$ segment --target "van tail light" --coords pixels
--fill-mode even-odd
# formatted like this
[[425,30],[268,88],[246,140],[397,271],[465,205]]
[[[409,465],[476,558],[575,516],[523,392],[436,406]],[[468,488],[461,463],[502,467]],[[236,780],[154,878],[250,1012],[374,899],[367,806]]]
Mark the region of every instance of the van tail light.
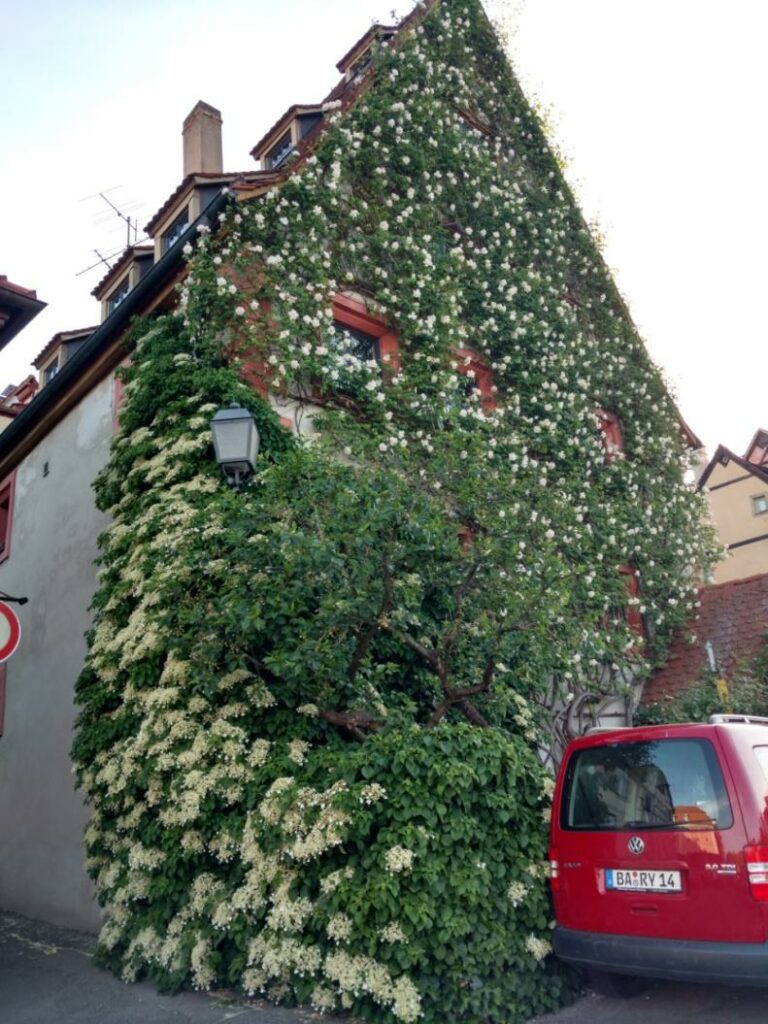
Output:
[[758,901],[768,901],[768,846],[747,846],[744,851],[750,889],[754,899]]
[[552,892],[560,892],[560,884],[559,863],[557,850],[553,848],[549,852],[550,884]]

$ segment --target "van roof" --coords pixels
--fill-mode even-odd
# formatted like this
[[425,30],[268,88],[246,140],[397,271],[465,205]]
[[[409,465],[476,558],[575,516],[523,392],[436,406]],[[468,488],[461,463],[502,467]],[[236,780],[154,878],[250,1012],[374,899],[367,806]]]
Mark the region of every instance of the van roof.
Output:
[[768,727],[768,719],[742,715],[724,715],[712,715],[710,721],[705,723],[671,723],[662,725],[644,726],[606,730],[593,730],[571,742],[569,748],[574,746],[585,747],[663,739],[678,738],[685,736],[705,736],[719,730],[739,731],[749,726],[756,729]]

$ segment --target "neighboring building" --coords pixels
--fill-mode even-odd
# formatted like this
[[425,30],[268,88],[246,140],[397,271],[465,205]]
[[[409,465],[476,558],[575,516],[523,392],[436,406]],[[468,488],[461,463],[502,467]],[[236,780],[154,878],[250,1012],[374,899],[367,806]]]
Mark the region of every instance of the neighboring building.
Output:
[[7,276],[0,274],[0,349],[4,348],[27,324],[45,308],[46,304],[37,298],[35,291],[15,284],[9,281]]
[[[34,362],[41,375],[39,392],[8,424],[0,437],[0,509],[6,500],[6,541],[0,555],[0,589],[31,597],[22,617],[25,640],[8,667],[4,734],[0,743],[0,820],[14,823],[0,838],[0,906],[73,926],[95,928],[100,917],[82,859],[82,834],[89,812],[72,786],[69,755],[75,711],[72,693],[87,650],[84,636],[91,622],[89,608],[96,586],[97,539],[106,519],[94,506],[91,483],[107,462],[122,391],[114,373],[127,356],[122,344],[133,317],[172,310],[178,302],[177,286],[185,274],[184,250],[202,228],[215,231],[225,208],[233,202],[256,199],[283,183],[307,160],[326,126],[328,110],[347,109],[370,86],[374,53],[397,37],[393,27],[375,25],[349,51],[338,65],[343,77],[323,103],[292,106],[252,150],[262,168],[241,173],[224,173],[221,158],[221,115],[210,105],[198,102],[184,122],[184,179],[146,226],[152,244],[130,246],[93,291],[101,306],[100,326],[56,333]],[[397,370],[399,345],[378,304],[366,302],[362,292],[340,288],[332,306],[336,324],[390,369]],[[469,347],[454,352],[483,411],[494,408],[492,368]],[[602,439],[605,463],[620,459],[625,437],[617,410],[595,405],[595,439]],[[619,569],[625,581],[630,607],[608,610],[638,633],[644,628],[637,570],[628,563]],[[492,134],[478,109],[454,111],[462,131],[486,140]],[[562,298],[574,306],[591,342],[598,339],[585,308],[570,291]],[[606,315],[612,338],[618,321],[630,320],[617,295]],[[246,366],[244,375],[266,394],[264,366]],[[273,400],[289,426],[299,422],[297,407]],[[683,442],[696,448],[697,440],[681,422]],[[574,291],[584,269],[573,269]],[[622,399],[607,387],[605,401]],[[404,24],[424,15],[424,4]]]
[[699,594],[700,606],[696,620],[690,624],[696,639],[692,644],[682,632],[671,647],[666,664],[644,685],[643,704],[650,704],[678,696],[693,686],[708,669],[726,680],[732,679],[735,669],[755,656],[763,638],[768,632],[768,572],[750,577],[702,587]]
[[757,430],[744,456],[739,456],[724,446],[719,446],[700,478],[699,487],[707,491],[713,520],[721,542],[727,550],[727,558],[714,569],[714,579],[717,584],[740,579],[768,571],[768,431]]

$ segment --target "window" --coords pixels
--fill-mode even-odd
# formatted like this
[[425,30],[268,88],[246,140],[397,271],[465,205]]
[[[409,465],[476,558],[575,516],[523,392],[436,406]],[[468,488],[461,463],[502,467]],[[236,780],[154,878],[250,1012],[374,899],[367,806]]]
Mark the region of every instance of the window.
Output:
[[43,371],[43,386],[49,383],[57,374],[60,368],[58,357],[58,355],[52,362],[48,364]]
[[614,413],[599,407],[594,410],[598,420],[606,462],[612,462],[616,455],[624,451],[624,444],[621,426],[618,416]]
[[691,830],[729,828],[734,821],[716,754],[708,740],[670,740],[619,743],[583,749],[575,753],[568,763],[561,814],[561,824],[564,829],[591,831],[665,829]]
[[0,488],[0,563],[8,558],[10,553],[10,542],[14,489],[14,474],[5,480]]
[[496,406],[492,381],[492,371],[475,351],[469,348],[460,348],[456,353],[458,364],[456,372],[468,379],[463,393],[468,397],[474,393],[478,395],[480,406],[484,412],[491,412]]
[[629,630],[641,637],[645,635],[643,616],[640,610],[639,600],[640,588],[637,573],[630,565],[624,565],[619,568],[619,573],[625,586],[627,598],[626,602],[609,609],[606,617],[608,621],[616,623],[624,622]]
[[122,303],[127,296],[130,290],[130,286],[128,277],[126,277],[108,299],[107,307],[109,315]]
[[337,295],[334,300],[333,309],[334,315],[332,344],[341,345],[348,354],[351,363],[374,359],[383,366],[395,372],[399,369],[399,348],[396,337],[383,318],[369,312],[363,303],[344,295]]
[[264,162],[265,169],[274,169],[280,166],[287,158],[294,149],[292,138],[290,129],[280,139],[270,151],[265,155]]
[[768,493],[764,493],[752,497],[753,515],[760,515],[768,512]]
[[188,209],[185,209],[182,213],[172,224],[162,237],[162,249],[163,253],[167,252],[185,232],[189,226],[189,218]]

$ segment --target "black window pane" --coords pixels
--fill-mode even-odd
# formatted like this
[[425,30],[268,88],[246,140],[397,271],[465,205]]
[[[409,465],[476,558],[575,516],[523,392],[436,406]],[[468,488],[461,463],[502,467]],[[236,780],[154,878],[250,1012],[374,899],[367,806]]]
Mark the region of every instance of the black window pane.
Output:
[[730,827],[733,819],[721,771],[713,747],[708,741],[695,739],[610,744],[578,751],[571,757],[567,770],[561,812],[562,828],[578,830],[708,829]]

